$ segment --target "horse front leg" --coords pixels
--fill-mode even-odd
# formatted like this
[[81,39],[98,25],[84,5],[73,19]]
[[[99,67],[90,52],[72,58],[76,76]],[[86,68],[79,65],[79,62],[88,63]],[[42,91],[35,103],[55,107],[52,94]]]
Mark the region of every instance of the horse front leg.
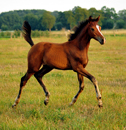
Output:
[[86,69],[82,67],[84,66],[80,65],[76,68],[76,71],[80,74],[81,74],[89,79],[94,85],[96,93],[96,97],[98,101],[98,105],[99,107],[103,107],[102,103],[101,96],[98,85],[98,83],[94,76],[92,76],[89,72],[85,70]]
[[69,104],[72,105],[77,101],[77,100],[81,92],[83,91],[84,87],[84,80],[83,75],[82,75],[78,73],[77,73],[79,84],[79,90],[77,94],[76,94],[72,100],[73,101]]

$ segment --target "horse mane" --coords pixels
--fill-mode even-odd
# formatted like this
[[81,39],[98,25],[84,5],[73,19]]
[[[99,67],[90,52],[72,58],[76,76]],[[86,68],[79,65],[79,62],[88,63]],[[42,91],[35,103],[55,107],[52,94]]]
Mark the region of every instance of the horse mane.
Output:
[[[85,26],[89,23],[89,19],[86,20],[81,22],[80,21],[79,25],[74,27],[73,29],[74,33],[70,34],[69,37],[68,41],[71,41],[75,39]],[[95,19],[91,19],[92,22],[97,20]],[[91,17],[91,16],[90,15],[90,17]]]

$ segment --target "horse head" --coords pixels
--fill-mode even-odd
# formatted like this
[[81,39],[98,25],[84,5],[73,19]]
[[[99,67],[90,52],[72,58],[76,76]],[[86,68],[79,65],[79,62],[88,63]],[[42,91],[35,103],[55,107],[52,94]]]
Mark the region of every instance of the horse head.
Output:
[[94,19],[93,20],[91,16],[90,15],[89,20],[88,33],[90,37],[90,38],[94,38],[95,40],[99,41],[102,46],[105,42],[105,38],[101,32],[101,28],[98,24],[98,22],[100,18],[100,15],[98,18]]

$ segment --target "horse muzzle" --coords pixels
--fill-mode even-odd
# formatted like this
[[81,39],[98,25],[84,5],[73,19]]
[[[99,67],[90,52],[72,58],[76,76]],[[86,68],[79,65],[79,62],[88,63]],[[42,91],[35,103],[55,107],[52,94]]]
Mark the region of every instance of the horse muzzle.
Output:
[[106,41],[104,37],[97,37],[96,39],[99,41],[101,45],[105,44]]

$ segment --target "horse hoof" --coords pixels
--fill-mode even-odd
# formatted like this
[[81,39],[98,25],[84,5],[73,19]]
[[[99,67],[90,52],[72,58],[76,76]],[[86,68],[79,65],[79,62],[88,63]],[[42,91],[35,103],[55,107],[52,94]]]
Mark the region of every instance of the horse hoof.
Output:
[[69,106],[73,106],[74,103],[70,102],[72,103],[69,103]]
[[12,108],[16,107],[16,105],[12,105]]
[[47,105],[49,101],[48,100],[44,100],[44,104]]
[[102,108],[103,106],[102,101],[103,100],[99,99],[98,104],[99,108]]
[[69,106],[72,106],[74,104],[70,103],[69,102]]
[[104,106],[102,104],[98,104],[99,108],[102,108]]

